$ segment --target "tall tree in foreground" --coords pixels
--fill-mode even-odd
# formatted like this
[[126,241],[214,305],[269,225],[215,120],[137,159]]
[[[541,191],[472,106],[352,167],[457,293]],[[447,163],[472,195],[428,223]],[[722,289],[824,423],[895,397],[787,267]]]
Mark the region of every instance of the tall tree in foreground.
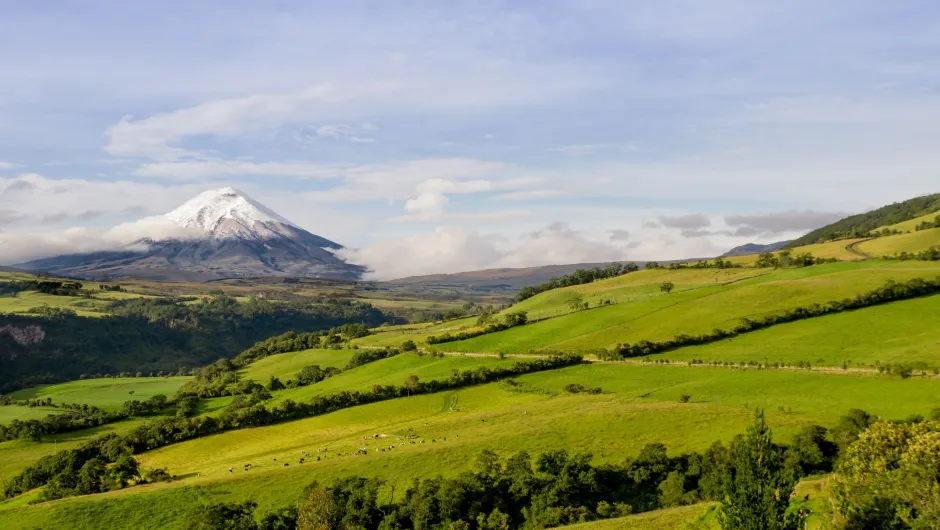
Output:
[[763,411],[757,409],[754,422],[747,430],[745,436],[734,441],[731,452],[731,460],[724,479],[725,494],[719,518],[723,530],[795,530],[798,523],[796,519],[786,514],[790,498],[797,480],[792,472],[785,469],[783,448],[773,443],[771,430],[766,423]]

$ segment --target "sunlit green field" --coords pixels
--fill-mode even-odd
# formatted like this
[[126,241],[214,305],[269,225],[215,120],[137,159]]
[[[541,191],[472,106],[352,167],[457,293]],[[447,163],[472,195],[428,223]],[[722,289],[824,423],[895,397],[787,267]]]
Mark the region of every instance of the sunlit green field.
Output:
[[361,347],[372,347],[399,346],[407,340],[412,340],[417,343],[422,342],[430,335],[438,335],[448,331],[453,332],[475,326],[478,317],[469,317],[437,323],[416,324],[382,327],[375,329],[372,335],[356,339],[352,343]]
[[0,406],[0,424],[6,424],[14,420],[26,421],[32,419],[41,419],[51,414],[58,414],[62,412],[61,410],[53,407],[31,407],[15,405]]
[[935,325],[940,314],[940,294],[928,297],[903,301],[779,325],[715,343],[683,348],[654,357],[679,361],[703,360],[717,362],[797,363],[803,360],[816,366],[851,366],[899,363],[922,363],[931,368],[940,368],[940,326]]
[[289,379],[295,379],[297,374],[306,366],[317,365],[322,368],[331,367],[337,367],[342,368],[349,360],[353,351],[347,350],[311,349],[274,355],[259,360],[240,370],[239,377],[252,379],[265,384],[272,375],[284,380]]
[[782,310],[854,296],[882,286],[889,279],[899,281],[920,277],[936,277],[940,272],[940,263],[926,262],[855,262],[820,265],[798,269],[786,269],[725,285],[702,287],[675,291],[671,294],[660,294],[630,302],[583,311],[540,322],[466,340],[442,344],[438,347],[445,351],[488,352],[519,352],[550,348],[572,351],[608,348],[620,343],[632,343],[642,340],[665,340],[680,334],[694,334],[708,332],[715,328],[730,328],[746,317],[754,318]]
[[[0,443],[0,482],[13,477],[24,468],[44,456],[53,454],[57,451],[74,448],[97,437],[112,433],[119,433],[126,432],[153,418],[135,418],[90,429],[68,433],[44,436],[40,442],[21,440],[15,440]],[[0,522],[4,518],[0,514]]]
[[[728,441],[750,422],[755,407],[764,407],[778,439],[787,440],[799,426],[808,422],[831,426],[848,408],[858,407],[891,419],[928,413],[940,397],[940,387],[932,380],[832,374],[779,370],[750,370],[597,363],[518,377],[518,386],[496,383],[454,391],[410,397],[342,410],[331,414],[265,427],[228,432],[155,450],[138,457],[145,467],[167,467],[175,474],[185,476],[183,481],[28,507],[0,507],[0,514],[13,528],[46,525],[65,517],[79,528],[107,527],[124,528],[148,524],[166,528],[186,528],[187,513],[205,502],[252,499],[264,509],[287,504],[312,480],[324,482],[352,474],[380,477],[399,485],[396,496],[412,478],[455,473],[472,467],[475,455],[485,448],[506,455],[522,449],[535,453],[555,449],[592,452],[596,462],[617,462],[655,441],[665,443],[672,453],[703,449],[716,440]],[[605,391],[600,395],[568,394],[563,389],[569,382],[600,386]],[[426,442],[401,446],[395,437],[411,430]],[[367,448],[367,456],[342,456],[361,447]],[[678,397],[685,392],[692,396],[691,403],[680,403]],[[315,456],[300,465],[301,450]],[[251,471],[242,471],[244,463],[252,463]],[[387,438],[373,439],[374,434],[386,434]],[[315,455],[328,457],[316,463]]]
[[312,397],[344,391],[362,391],[371,390],[374,385],[388,385],[401,386],[410,375],[415,375],[422,381],[447,379],[454,370],[464,370],[485,367],[510,366],[518,360],[507,359],[453,356],[442,357],[422,356],[412,353],[404,353],[399,355],[367,364],[345,372],[316,384],[292,389],[287,389],[273,393],[276,401],[291,399],[298,402],[310,400]]
[[935,211],[930,213],[929,213],[907,221],[887,226],[881,228],[887,228],[904,232],[914,232],[917,226],[925,221],[929,222],[934,221],[937,216],[940,215],[940,211]]
[[42,385],[17,391],[12,394],[14,399],[21,400],[32,398],[51,398],[54,403],[65,404],[74,403],[91,405],[105,409],[118,409],[125,401],[136,400],[143,401],[159,393],[171,397],[190,377],[175,377],[106,378],[87,379],[52,385]]
[[851,261],[863,259],[863,257],[849,250],[849,246],[860,241],[864,241],[864,237],[863,238],[848,239],[816,244],[806,245],[794,248],[790,251],[794,255],[807,252],[818,258],[835,258],[841,261]]
[[105,300],[101,300],[79,297],[50,295],[33,291],[19,292],[16,296],[8,295],[0,296],[0,313],[6,313],[21,314],[28,313],[30,309],[44,306],[74,310],[79,316],[94,317],[105,316],[104,308],[109,302]]
[[608,519],[562,527],[571,530],[706,530],[716,530],[720,528],[717,517],[717,504],[708,503],[664,509],[651,512],[641,513],[619,518]]
[[940,245],[940,228],[936,228],[927,230],[915,231],[910,233],[876,238],[865,242],[858,245],[859,250],[873,256],[878,256],[891,255],[902,252],[919,252]]

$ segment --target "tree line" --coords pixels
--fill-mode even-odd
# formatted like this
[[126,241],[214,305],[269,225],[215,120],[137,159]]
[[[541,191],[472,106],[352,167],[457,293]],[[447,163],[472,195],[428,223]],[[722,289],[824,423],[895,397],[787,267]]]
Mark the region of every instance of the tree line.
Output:
[[587,269],[578,269],[572,273],[551,279],[544,283],[532,286],[523,287],[516,296],[516,301],[520,302],[538,294],[553,289],[590,283],[596,280],[616,277],[639,270],[639,266],[632,262],[625,263],[625,264],[614,262],[602,269],[598,267]]
[[883,259],[892,260],[909,261],[907,260],[926,261],[940,261],[940,246],[933,246],[928,249],[916,252],[911,252],[903,251],[894,255],[884,256]]
[[440,476],[414,480],[400,500],[379,497],[382,480],[356,476],[343,478],[327,485],[313,483],[303,491],[299,505],[269,513],[257,523],[254,502],[223,503],[200,508],[193,516],[194,527],[200,530],[233,529],[243,530],[349,528],[394,530],[403,529],[455,528],[469,530],[507,530],[557,527],[706,501],[721,501],[719,520],[725,530],[763,529],[797,530],[806,511],[792,493],[799,477],[832,470],[840,455],[874,419],[859,409],[848,412],[831,431],[813,424],[801,428],[787,446],[775,443],[762,411],[758,410],[751,425],[727,446],[717,442],[704,452],[670,456],[663,444],[648,444],[636,455],[619,463],[594,465],[591,454],[555,450],[532,457],[524,450],[504,458],[487,449],[478,455],[474,469],[449,478]]
[[936,228],[940,228],[940,215],[938,215],[931,221],[924,221],[920,223],[915,227],[915,231],[919,231],[931,229]]
[[919,197],[882,207],[872,211],[851,216],[811,232],[789,243],[785,248],[793,248],[810,244],[849,238],[870,237],[872,232],[880,227],[891,225],[919,217],[927,213],[940,210],[940,193]]
[[418,394],[432,393],[491,382],[504,378],[569,366],[582,363],[584,358],[574,355],[554,355],[550,357],[517,362],[508,367],[480,367],[473,370],[454,371],[448,379],[423,382],[412,381],[404,385],[375,385],[370,391],[344,391],[325,396],[316,396],[306,403],[297,403],[289,399],[280,402],[271,408],[250,399],[240,400],[240,406],[227,408],[220,416],[170,417],[148,422],[122,435],[112,434],[90,441],[75,449],[66,450],[41,458],[7,483],[4,489],[4,497],[9,498],[47,484],[61,474],[74,475],[90,460],[97,459],[106,464],[115,462],[119,456],[136,454],[187,440],[236,429],[265,426],[280,422],[321,415],[346,408]]
[[940,292],[940,276],[933,280],[929,279],[916,278],[903,282],[889,280],[880,288],[849,298],[785,310],[779,313],[753,319],[744,317],[739,324],[731,329],[715,329],[711,332],[697,335],[680,334],[668,340],[655,342],[643,340],[635,344],[622,343],[609,350],[601,350],[597,355],[604,360],[617,360],[654,354],[685,346],[706,344],[780,324],[878,305],[886,303],[934,294]]

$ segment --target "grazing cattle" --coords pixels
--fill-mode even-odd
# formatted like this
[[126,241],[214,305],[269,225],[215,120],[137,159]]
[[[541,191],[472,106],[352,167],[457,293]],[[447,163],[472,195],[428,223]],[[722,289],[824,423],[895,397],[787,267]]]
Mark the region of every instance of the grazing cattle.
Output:
[[233,468],[230,467],[229,472],[232,473],[233,473]]
[[289,463],[285,463],[283,464],[285,467],[289,466]]

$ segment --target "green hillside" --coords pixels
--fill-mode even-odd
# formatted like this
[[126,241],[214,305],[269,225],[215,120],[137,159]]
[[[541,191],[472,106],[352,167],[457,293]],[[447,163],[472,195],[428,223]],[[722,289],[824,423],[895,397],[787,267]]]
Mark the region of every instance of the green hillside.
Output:
[[940,369],[940,328],[931,324],[936,315],[940,313],[940,294],[928,297],[904,301],[780,325],[711,344],[683,348],[661,355],[666,359],[683,362],[698,360],[713,362],[745,362],[794,364],[804,362],[817,366],[842,367],[844,363],[851,367],[873,367],[875,363],[886,364],[904,363]]
[[940,246],[940,227],[924,230],[867,240],[857,245],[858,250],[872,256],[891,256],[903,252],[914,253],[930,249],[931,247]]
[[[657,291],[662,276],[650,275],[650,282],[657,287],[648,297],[629,302],[569,313],[563,316],[466,340],[441,344],[436,347],[444,351],[483,352],[519,352],[549,348],[571,351],[589,351],[596,348],[609,348],[619,343],[634,343],[641,340],[665,340],[680,334],[698,334],[717,328],[727,329],[737,324],[741,318],[753,318],[787,309],[851,297],[881,286],[887,280],[903,280],[922,277],[934,278],[940,274],[940,262],[858,262],[820,265],[798,269],[784,269],[771,271],[756,277],[722,285],[695,287],[666,294]],[[536,296],[533,300],[545,295],[560,296],[551,292]],[[645,272],[634,273],[640,278]]]
[[[733,329],[744,318],[755,319],[865,294],[892,282],[940,277],[940,262],[865,259],[865,245],[930,231],[810,246],[814,255],[846,260],[797,268],[698,268],[645,270],[584,284],[542,292],[490,317],[495,321],[525,311],[528,323],[473,338],[430,345],[427,337],[478,329],[478,317],[374,328],[368,336],[342,342],[343,349],[265,350],[261,359],[238,368],[238,378],[212,397],[197,398],[189,420],[204,427],[242,417],[242,422],[205,436],[163,441],[133,455],[143,470],[165,468],[177,479],[31,505],[42,493],[35,491],[0,502],[0,517],[6,528],[47,528],[67,521],[68,528],[189,528],[194,516],[213,503],[251,500],[259,505],[257,515],[302,502],[312,481],[327,485],[353,475],[385,480],[377,492],[381,502],[402,502],[412,481],[478,470],[477,456],[489,450],[506,459],[522,450],[535,457],[557,451],[589,456],[591,465],[623,466],[655,444],[664,444],[670,458],[689,453],[703,454],[716,442],[728,444],[752,424],[755,408],[764,410],[777,442],[787,444],[808,425],[833,430],[851,408],[887,419],[900,420],[930,416],[940,400],[939,334],[934,321],[940,307],[940,293],[776,324],[706,344],[678,348],[634,360],[596,362],[594,354],[620,344],[668,340],[675,336]],[[143,400],[158,393],[172,397],[190,377],[89,379],[23,389],[12,394],[14,399],[51,398],[54,403],[83,403],[113,410],[129,399]],[[79,446],[109,433],[125,434],[177,414],[174,401],[156,416],[136,417],[95,428],[0,443],[0,475],[7,483],[42,457]],[[587,523],[578,528],[717,528],[713,498],[690,498],[691,506],[671,507],[656,494],[644,513]],[[594,361],[510,377],[465,380],[462,386],[410,395],[419,384],[462,380],[454,373],[482,373],[532,361],[552,350],[586,353]],[[257,387],[275,377],[288,384],[305,366],[342,368],[342,372],[310,385],[267,390]],[[257,424],[258,411],[286,410],[294,404],[335,403],[341,395],[349,405]],[[43,418],[50,410],[12,405],[0,407],[0,423]],[[413,340],[419,352],[386,352],[377,348],[400,345]],[[351,357],[378,359],[345,370]],[[364,396],[388,396],[374,402],[356,400]],[[819,529],[827,517],[822,513],[813,520]],[[821,502],[812,509],[824,512],[829,504]]]
[[23,400],[34,398],[45,399],[50,397],[55,404],[88,404],[104,409],[118,409],[124,402],[132,400],[145,400],[157,394],[173,395],[190,377],[135,377],[133,378],[106,378],[88,379],[53,385],[42,385],[18,391],[11,394],[14,399]]
[[940,194],[932,194],[885,206],[872,211],[847,217],[830,225],[815,230],[789,243],[786,248],[793,248],[826,241],[856,237],[865,237],[869,232],[886,226],[901,223],[940,210]]
[[317,365],[322,368],[331,367],[341,368],[348,362],[352,352],[348,350],[336,350],[310,349],[276,355],[261,359],[249,365],[238,373],[240,377],[255,380],[261,383],[265,383],[273,376],[284,379],[291,379],[306,366]]

